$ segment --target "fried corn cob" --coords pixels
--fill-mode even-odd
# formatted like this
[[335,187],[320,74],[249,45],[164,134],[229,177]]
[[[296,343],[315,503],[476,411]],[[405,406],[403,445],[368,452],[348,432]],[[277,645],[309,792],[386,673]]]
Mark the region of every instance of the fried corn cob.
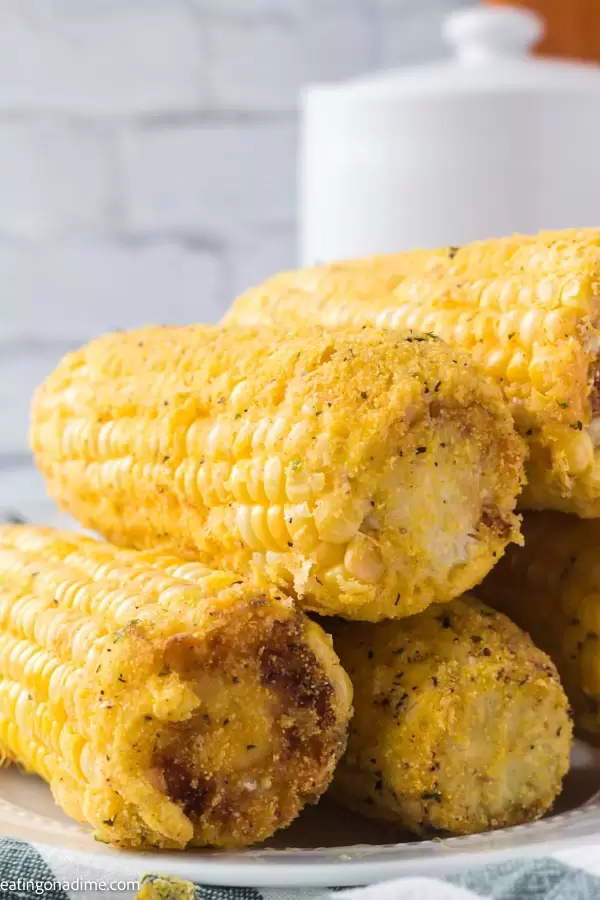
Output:
[[520,430],[531,446],[527,487],[523,496],[523,507],[559,509],[586,517],[600,517],[600,230],[554,232],[485,241],[458,248],[380,256],[283,273],[242,294],[224,320],[228,323],[255,325],[279,322],[294,326],[306,321],[331,327],[368,323],[399,329],[413,328],[432,332],[462,348],[502,386]]
[[136,895],[135,900],[195,900],[196,896],[196,890],[195,885],[191,882],[183,880],[177,877],[164,875],[152,875],[143,875],[141,882],[140,887]]
[[296,610],[291,598],[268,587],[252,586],[233,575],[156,553],[121,550],[85,537],[49,529],[13,526],[0,528],[0,747],[5,757],[42,776],[49,783],[58,804],[70,815],[93,826],[99,840],[132,848],[243,845],[262,840],[292,820],[307,802],[314,802],[328,785],[345,743],[352,689],[323,630]]
[[600,521],[582,520],[572,516],[546,512],[528,514],[525,519],[525,546],[522,551],[510,555],[493,576],[486,579],[478,590],[491,605],[500,609],[531,634],[535,642],[550,655],[557,667],[574,710],[576,726],[600,743]]
[[433,606],[420,615],[398,622],[384,622],[373,625],[340,622],[334,629],[334,645],[354,685],[355,716],[352,721],[347,752],[336,773],[331,793],[339,802],[365,815],[393,822],[423,836],[438,831],[463,835],[536,820],[553,805],[568,767],[572,729],[567,700],[552,662],[510,620],[467,595],[446,606]]
[[196,327],[109,335],[66,357],[37,393],[33,409],[32,446],[51,493],[73,515],[114,542],[140,548],[156,546],[208,563],[213,559],[242,574],[257,566],[272,580],[291,585],[305,608],[362,619],[406,616],[462,593],[485,575],[510,540],[518,539],[518,522],[513,511],[522,476],[523,446],[496,386],[479,376],[465,359],[434,338],[365,329],[338,334],[312,328],[291,336],[279,331]]

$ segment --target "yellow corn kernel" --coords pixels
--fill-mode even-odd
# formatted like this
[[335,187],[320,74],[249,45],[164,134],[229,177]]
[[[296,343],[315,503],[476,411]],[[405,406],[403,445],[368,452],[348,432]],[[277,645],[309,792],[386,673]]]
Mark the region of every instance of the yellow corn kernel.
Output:
[[355,711],[346,752],[338,768],[331,790],[335,799],[352,810],[408,829],[422,835],[434,830],[462,835],[525,822],[540,817],[554,802],[569,764],[572,731],[567,700],[555,668],[546,655],[513,623],[468,594],[443,607],[433,606],[419,615],[402,620],[370,624],[333,622],[334,645],[354,684]]
[[100,840],[129,847],[236,846],[261,840],[292,820],[309,799],[316,800],[328,785],[345,744],[352,690],[323,630],[297,612],[290,597],[266,584],[245,583],[237,574],[215,571],[156,553],[121,550],[82,536],[40,528],[0,526],[0,756],[44,777],[65,812],[93,826]]
[[[199,326],[108,335],[66,358],[35,395],[32,418],[32,445],[51,494],[80,521],[120,545],[158,549],[209,564],[214,560],[247,576],[256,568],[283,585],[293,584],[303,608],[366,620],[412,615],[432,602],[449,600],[481,579],[510,540],[519,538],[514,509],[522,478],[525,447],[515,430],[499,389],[478,373],[468,358],[429,335],[401,334],[369,328],[333,333],[317,327],[292,334],[280,329],[225,329]],[[462,486],[450,496],[445,486],[459,471]],[[373,514],[379,523],[376,535],[371,527]]]
[[383,575],[385,566],[377,545],[375,541],[366,535],[359,534],[348,544],[344,558],[344,564],[347,571],[356,578],[361,581],[375,585]]
[[[523,507],[556,509],[589,517],[600,517],[600,438],[595,430],[600,409],[600,385],[593,382],[600,346],[600,229],[543,233],[477,242],[463,247],[378,256],[281,273],[239,296],[223,323],[256,326],[274,323],[291,328],[307,322],[340,328],[350,321],[387,328],[411,328],[433,333],[464,350],[500,384],[524,435],[530,438],[532,447]],[[579,423],[595,443],[593,456],[581,445],[573,451],[570,430]]]
[[511,550],[478,589],[478,593],[491,605],[504,612],[531,634],[535,642],[551,656],[558,669],[574,710],[576,725],[596,742],[600,740],[600,520],[586,520],[563,514],[546,512],[526,514],[523,525],[525,544],[523,548]]
[[586,432],[573,429],[573,433],[569,440],[565,440],[564,451],[569,469],[574,475],[578,475],[584,472],[594,464],[594,449],[589,434]]

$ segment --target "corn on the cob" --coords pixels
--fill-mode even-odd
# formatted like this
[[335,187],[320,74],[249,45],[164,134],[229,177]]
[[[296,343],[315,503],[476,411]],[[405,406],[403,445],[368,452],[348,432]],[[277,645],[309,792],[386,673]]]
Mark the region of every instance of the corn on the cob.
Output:
[[333,796],[344,805],[369,816],[394,822],[422,835],[437,831],[464,834],[522,823],[539,817],[552,805],[568,767],[572,728],[567,700],[552,662],[512,622],[467,594],[447,606],[433,606],[420,615],[401,621],[374,624],[340,623],[334,630],[334,645],[354,685],[355,716],[352,721],[347,752],[339,766],[332,787]]
[[525,543],[523,550],[510,555],[478,589],[486,601],[506,613],[531,634],[535,642],[550,655],[557,667],[574,710],[576,726],[600,743],[600,521],[584,520],[561,513],[529,513],[524,521]]
[[141,882],[140,887],[136,895],[135,900],[195,900],[196,896],[196,892],[195,885],[191,882],[172,876],[151,874],[143,876]]
[[272,580],[292,584],[304,607],[361,619],[400,617],[420,611],[433,601],[447,601],[480,581],[511,539],[518,539],[518,523],[513,511],[521,480],[524,448],[496,386],[476,373],[465,358],[434,338],[368,329],[339,334],[313,329],[286,336],[280,331],[205,328],[153,329],[107,336],[66,357],[35,396],[32,433],[34,452],[53,496],[78,519],[118,544],[159,547],[209,563],[213,559],[240,573],[261,565]]
[[296,610],[291,599],[267,586],[253,586],[234,575],[155,553],[120,550],[85,537],[45,528],[0,527],[0,747],[5,756],[48,780],[58,805],[78,820],[92,825],[99,840],[131,847],[231,846],[262,840],[293,819],[305,803],[315,801],[328,785],[345,743],[352,690],[325,633]]
[[600,230],[554,232],[475,243],[464,247],[374,257],[284,273],[241,295],[225,318],[226,323],[255,325],[279,322],[294,326],[306,321],[331,327],[368,323],[384,327],[430,331],[467,351],[501,386],[512,407],[518,427],[528,439],[531,450],[523,507],[559,509],[586,517],[600,516]]

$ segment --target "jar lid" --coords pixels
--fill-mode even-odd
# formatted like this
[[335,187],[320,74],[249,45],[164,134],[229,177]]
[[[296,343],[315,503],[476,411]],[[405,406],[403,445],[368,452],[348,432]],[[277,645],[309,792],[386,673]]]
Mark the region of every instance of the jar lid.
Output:
[[543,35],[545,22],[539,15],[525,8],[507,6],[495,7],[482,5],[454,11],[444,23],[444,38],[454,51],[449,60],[431,64],[408,67],[354,79],[335,85],[319,85],[308,89],[308,94],[339,101],[399,100],[435,94],[462,95],[473,93],[493,92],[600,91],[600,66],[531,55],[530,51]]

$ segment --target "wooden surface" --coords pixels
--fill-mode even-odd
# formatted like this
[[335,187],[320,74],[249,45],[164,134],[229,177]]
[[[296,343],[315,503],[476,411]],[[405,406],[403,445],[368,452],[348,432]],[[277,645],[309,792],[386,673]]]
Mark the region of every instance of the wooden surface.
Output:
[[[537,49],[541,53],[584,60],[600,62],[600,0],[519,0],[519,5],[528,7],[540,13],[545,17],[547,25],[547,35]],[[508,0],[487,0],[494,5],[516,5]]]

